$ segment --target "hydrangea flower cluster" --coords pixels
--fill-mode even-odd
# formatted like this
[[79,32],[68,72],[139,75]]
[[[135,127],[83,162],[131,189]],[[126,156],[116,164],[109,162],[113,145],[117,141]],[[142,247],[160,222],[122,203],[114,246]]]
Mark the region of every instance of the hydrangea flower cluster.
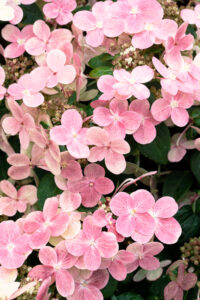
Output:
[[[0,148],[6,157],[7,174],[0,181],[0,214],[2,218],[0,225],[0,299],[14,299],[25,293],[36,291],[35,300],[57,299],[56,294],[70,300],[103,300],[103,295],[101,291],[108,283],[111,276],[118,281],[124,281],[127,275],[140,268],[146,272],[159,270],[162,266],[159,255],[165,246],[177,243],[182,233],[181,227],[175,216],[179,209],[176,197],[159,194],[152,184],[157,172],[150,172],[155,164],[136,179],[125,177],[132,172],[128,168],[134,164],[141,170],[137,151],[156,142],[161,126],[172,128],[171,145],[167,151],[165,159],[173,163],[181,161],[189,149],[200,151],[198,134],[200,130],[190,115],[190,111],[200,104],[200,53],[194,52],[195,38],[188,30],[188,23],[200,28],[199,5],[193,9],[182,9],[180,24],[166,17],[160,0],[141,0],[93,1],[91,10],[79,9],[78,0],[44,0],[42,4],[44,19],[37,19],[31,24],[26,25],[22,22],[23,12],[21,5],[32,5],[36,0],[25,0],[21,1],[7,0],[0,3],[0,20],[10,22],[3,25],[1,34],[4,41],[0,51],[6,61],[0,68],[0,98],[5,108],[1,116]],[[184,274],[184,264],[180,264],[177,279],[167,285],[164,292],[165,300],[183,299],[183,291],[191,288],[198,281],[194,274]],[[136,67],[119,68],[109,64],[109,60],[119,59],[122,44],[127,44],[127,49],[143,53],[144,61],[135,62]],[[6,66],[9,61],[26,56],[34,62],[14,81],[10,79]],[[34,260],[38,255],[39,259],[28,271],[26,284],[15,281],[18,273],[25,263]],[[131,66],[130,50],[122,52],[127,64]],[[196,133],[195,137],[187,138],[187,133],[191,129]],[[146,188],[143,179],[149,176],[151,181]],[[150,63],[146,63],[145,57],[152,54]],[[96,57],[102,58],[106,65],[101,65]],[[140,180],[139,187],[132,185]],[[53,295],[52,284],[56,291]],[[129,186],[129,192],[124,191]],[[90,68],[94,69],[88,74]],[[191,281],[185,286],[187,280]],[[153,93],[156,86],[157,92]]]

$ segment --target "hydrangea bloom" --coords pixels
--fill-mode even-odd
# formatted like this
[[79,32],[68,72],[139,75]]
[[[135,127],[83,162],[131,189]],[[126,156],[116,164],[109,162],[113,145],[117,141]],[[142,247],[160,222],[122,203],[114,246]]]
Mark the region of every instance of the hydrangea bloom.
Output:
[[3,21],[9,21],[13,19],[14,17],[14,10],[7,2],[9,1],[5,0],[1,0],[0,7],[0,20]]
[[172,136],[170,152],[169,150],[168,155],[168,160],[171,162],[178,162],[182,160],[182,159],[185,155],[187,151],[187,149],[194,149],[195,147],[195,142],[192,140],[187,140],[185,135],[181,136],[180,134],[176,134]]
[[49,3],[44,5],[43,10],[43,11],[45,15],[48,19],[56,19],[56,21],[59,25],[63,25],[67,24],[72,21],[73,17],[72,13],[71,13],[76,7],[76,1],[74,0],[70,0],[66,1],[64,0],[53,0]]
[[17,269],[9,269],[11,270],[1,267],[0,268],[0,297],[3,299],[9,299],[13,293],[17,291],[20,285],[20,282],[16,282],[17,276],[18,274]]
[[186,22],[190,24],[194,24],[198,27],[200,27],[200,6],[199,4],[195,6],[194,10],[190,9],[183,9],[181,12],[181,18]]

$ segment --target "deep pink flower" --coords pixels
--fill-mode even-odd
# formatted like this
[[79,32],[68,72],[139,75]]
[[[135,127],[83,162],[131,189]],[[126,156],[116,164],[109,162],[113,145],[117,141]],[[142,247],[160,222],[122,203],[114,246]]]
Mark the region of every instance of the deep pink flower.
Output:
[[84,175],[81,180],[73,181],[69,181],[68,183],[68,187],[70,191],[74,192],[78,192],[81,194],[82,200],[82,204],[87,207],[92,207],[96,205],[101,198],[102,195],[109,194],[114,190],[114,185],[112,181],[108,178],[105,177],[105,172],[104,168],[97,164],[90,164],[85,167],[84,172],[85,177]]
[[163,249],[164,248],[162,244],[158,242],[151,242],[147,244],[133,243],[128,246],[126,250],[134,254],[134,261],[130,264],[127,267],[128,271],[131,272],[135,270],[140,266],[142,269],[149,270],[155,270],[160,267],[160,263],[158,259],[153,256],[156,255],[160,253]]
[[21,267],[26,259],[26,258],[31,251],[30,247],[29,246],[29,238],[27,235],[21,234],[20,229],[17,224],[13,221],[4,221],[0,223],[0,262],[2,266],[8,269],[12,269]]
[[105,129],[102,129],[97,127],[93,127],[88,129],[87,134],[87,138],[88,144],[92,145],[96,145],[90,151],[90,155],[87,159],[91,162],[102,161],[105,157],[105,163],[108,170],[115,174],[119,174],[123,172],[124,171],[126,167],[126,163],[125,159],[123,155],[129,153],[130,149],[130,147],[128,143],[122,139],[119,139],[111,137]]
[[4,56],[8,58],[15,58],[21,56],[25,51],[25,42],[34,35],[33,32],[33,27],[32,25],[28,25],[23,28],[21,32],[17,27],[10,24],[7,24],[2,30],[2,37],[7,41],[12,42],[5,48],[4,52]]
[[45,5],[44,4],[43,11],[45,15],[48,19],[56,19],[56,22],[60,25],[65,25],[72,21],[73,17],[72,12],[76,7],[76,1],[74,0],[53,0],[49,3]]
[[49,240],[50,236],[59,236],[65,231],[69,218],[67,213],[63,212],[58,213],[58,200],[55,196],[46,200],[44,205],[43,212],[39,211],[35,211],[28,214],[26,218],[24,223],[23,228],[26,233],[31,234],[30,239],[30,244],[31,248],[40,248],[45,245],[46,245]]
[[61,152],[61,165],[62,169],[61,173],[63,177],[71,181],[78,180],[82,178],[82,170],[80,165],[75,159],[75,158],[70,155],[68,151],[63,151],[65,152]]
[[50,132],[51,139],[59,145],[67,145],[68,150],[70,154],[76,158],[86,158],[88,157],[90,152],[86,142],[86,138],[85,137],[87,129],[86,128],[82,128],[83,121],[81,115],[74,109],[67,109],[63,114],[61,120],[61,125],[53,127]]
[[116,83],[112,86],[116,89],[117,93],[123,96],[127,96],[129,99],[132,95],[139,99],[145,99],[149,98],[150,94],[150,93],[149,89],[142,83],[145,83],[152,80],[154,76],[154,72],[153,71],[150,67],[146,66],[139,66],[135,68],[134,68],[132,72],[131,73],[123,69],[115,70],[114,73],[114,78],[116,79]]
[[110,205],[111,210],[118,218],[116,222],[116,228],[117,232],[121,234],[122,236],[127,237],[131,236],[134,240],[133,235],[135,231],[144,235],[151,235],[152,237],[155,227],[155,222],[151,215],[148,212],[151,208],[154,203],[154,199],[152,195],[148,191],[144,190],[138,190],[130,195],[124,192],[120,192],[114,196],[111,200]]
[[34,279],[40,279],[45,280],[50,276],[55,278],[56,283],[56,287],[60,295],[64,297],[68,297],[69,295],[73,294],[75,285],[74,280],[72,276],[68,270],[73,267],[78,257],[73,257],[67,250],[64,242],[60,242],[54,249],[48,246],[43,247],[39,252],[39,260],[44,265],[37,265],[29,272],[28,276]]
[[118,244],[116,238],[114,234],[109,232],[102,232],[100,227],[96,226],[93,220],[91,215],[85,218],[83,225],[83,229],[75,239],[66,241],[66,245],[67,249],[72,255],[79,256],[83,256],[85,267],[89,270],[93,271],[98,269],[101,263],[101,258],[109,258],[115,255],[118,251]]

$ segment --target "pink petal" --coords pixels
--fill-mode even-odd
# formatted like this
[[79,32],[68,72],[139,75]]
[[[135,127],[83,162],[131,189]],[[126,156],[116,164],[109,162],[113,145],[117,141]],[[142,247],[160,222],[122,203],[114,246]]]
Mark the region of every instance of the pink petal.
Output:
[[72,276],[67,270],[63,270],[61,269],[57,271],[55,275],[56,283],[56,287],[60,295],[64,297],[68,297],[68,296],[73,294],[75,286],[73,277]]
[[128,143],[122,139],[115,139],[111,141],[110,144],[111,151],[116,152],[120,154],[126,154],[130,152],[130,147]]
[[4,52],[4,56],[11,59],[21,56],[25,51],[24,46],[22,45],[20,45],[16,43],[13,43],[9,45],[5,48]]
[[82,118],[80,114],[74,109],[68,109],[70,110],[66,110],[62,116],[61,122],[63,126],[68,128],[68,130],[70,130],[79,131],[82,126]]
[[3,39],[4,39],[9,42],[16,42],[19,37],[20,37],[20,31],[16,26],[9,24],[7,25],[3,28],[1,32]]
[[143,251],[144,255],[147,256],[145,255],[149,256],[153,256],[159,254],[164,248],[164,247],[161,243],[157,242],[151,242],[149,243],[145,245],[144,244]]
[[112,181],[110,179],[102,177],[103,178],[97,178],[95,181],[95,182],[94,186],[97,191],[101,194],[110,194],[114,189],[114,185]]
[[90,151],[88,146],[76,139],[74,139],[71,143],[67,145],[68,150],[70,154],[74,157],[78,159],[81,158],[85,158],[89,157]]
[[44,246],[48,243],[50,236],[50,231],[45,229],[41,229],[37,231],[31,235],[30,242],[30,246],[32,249],[36,249],[40,248]]
[[89,179],[93,179],[103,177],[105,176],[105,172],[104,168],[97,164],[93,163],[94,164],[89,164],[85,167],[84,172],[85,176],[89,178]]
[[47,55],[46,60],[48,67],[54,72],[58,72],[64,65],[66,61],[66,57],[64,53],[60,50],[58,49],[54,49],[56,50],[51,50]]
[[80,29],[85,31],[94,30],[96,27],[96,19],[91,12],[87,11],[82,11],[78,12],[74,15],[73,20],[74,25]]
[[146,120],[145,120],[143,124],[139,128],[133,135],[133,136],[136,141],[137,142],[141,144],[146,144],[150,143],[155,139],[156,135],[156,130],[154,125],[150,121]]
[[108,126],[112,121],[111,113],[110,112],[107,108],[101,107],[97,107],[94,111],[93,118],[94,122],[100,126]]
[[68,222],[69,222],[69,217],[67,213],[63,212],[62,212],[58,214],[52,219],[51,224],[49,227],[51,231],[51,235],[54,236],[58,236],[62,234],[66,230]]
[[109,271],[113,278],[114,278],[119,281],[121,281],[125,279],[127,274],[127,270],[124,264],[120,261],[114,260],[108,268]]
[[132,44],[135,48],[144,49],[151,47],[154,43],[155,39],[153,32],[149,31],[142,31],[142,32],[135,34],[132,39]]
[[62,83],[63,84],[69,84],[73,82],[76,77],[76,71],[74,67],[75,66],[69,65],[65,65],[67,66],[64,66],[58,71],[57,76],[58,82]]
[[61,125],[53,127],[50,131],[50,136],[53,141],[58,145],[64,145],[68,144],[71,140],[71,138],[70,137],[66,135],[66,128],[64,126]]
[[47,41],[48,37],[49,39],[50,34],[50,30],[48,26],[45,22],[41,20],[37,20],[33,25],[33,31],[36,36],[42,40]]
[[97,28],[97,29],[89,31],[87,34],[86,39],[87,44],[93,47],[98,47],[98,46],[102,45],[102,44],[104,40],[104,34],[103,29],[99,28]]
[[43,280],[47,278],[53,274],[53,268],[50,266],[46,266],[38,265],[34,267],[33,267],[29,273],[28,274],[28,275],[30,278],[38,280],[41,279]]
[[119,192],[111,199],[110,204],[111,211],[117,216],[125,215],[128,214],[129,210],[129,202],[130,204],[132,200],[130,196],[130,195],[124,192]]
[[15,135],[20,131],[21,125],[19,121],[18,121],[13,117],[7,117],[3,120],[2,125],[2,126],[4,130],[7,134],[14,135]]
[[37,201],[37,188],[35,186],[31,185],[25,185],[21,187],[18,191],[18,198],[21,202],[22,201],[26,203],[29,203],[31,205],[35,204]]
[[172,109],[171,116],[171,120],[172,118],[173,123],[180,127],[184,127],[188,123],[189,119],[189,115],[187,111],[183,108],[179,107]]
[[171,281],[165,288],[164,291],[164,295],[166,300],[170,300],[174,298],[175,297],[176,297],[179,288],[176,282],[175,281]]
[[94,247],[91,246],[90,248],[89,246],[84,255],[84,261],[85,265],[88,270],[92,270],[93,271],[98,269],[101,263],[101,257],[98,249]]
[[157,99],[152,105],[151,110],[152,114],[155,119],[155,120],[159,121],[163,121],[168,119],[171,113],[171,109],[168,102],[166,100],[162,99]]
[[148,256],[150,257],[146,256],[140,260],[139,263],[140,267],[146,270],[155,270],[159,268],[160,267],[160,263],[159,260],[154,257],[150,256]]
[[138,213],[142,213],[146,212],[151,209],[155,202],[154,198],[151,193],[145,190],[141,189],[134,192],[130,195],[131,197],[130,201],[131,203],[131,207],[135,209],[137,212]]
[[30,167],[28,166],[13,166],[8,169],[8,175],[12,178],[16,180],[21,180],[26,178],[30,176]]
[[127,237],[131,236],[135,229],[135,218],[130,214],[125,215],[119,216],[119,217],[116,222],[116,229],[118,233],[125,237]]
[[38,107],[40,105],[44,102],[44,96],[40,93],[35,93],[37,94],[24,95],[23,100],[24,104],[29,107]]
[[135,68],[134,69],[131,73],[131,77],[137,82],[135,83],[144,83],[152,80],[154,76],[154,72],[153,71],[150,67],[146,66],[139,66]]
[[63,211],[70,212],[75,210],[80,206],[81,202],[81,197],[79,193],[73,193],[69,191],[64,191],[60,196],[59,201],[60,199],[60,205]]
[[155,233],[156,237],[162,242],[166,244],[172,244],[176,243],[180,236],[182,232],[182,230],[180,224],[173,218],[169,218],[167,219],[159,219]]
[[114,256],[117,254],[118,250],[118,244],[116,238],[116,237],[113,233],[109,232],[102,232],[100,237],[95,241],[95,244],[99,251],[101,256],[105,258],[109,258]]
[[58,207],[58,201],[57,197],[51,197],[53,198],[48,198],[45,202],[43,210],[43,215],[45,220],[52,220],[56,215]]
[[12,184],[7,180],[2,180],[0,183],[0,188],[3,193],[11,198],[15,198],[16,200],[17,196],[17,191],[13,185],[14,184]]
[[45,42],[36,37],[33,37],[29,39],[28,40],[25,44],[25,50],[31,55],[36,55],[34,56],[40,55],[44,53],[46,47]]
[[109,138],[108,134],[105,130],[98,127],[92,127],[87,130],[87,136],[88,144],[92,145],[103,146],[109,142]]
[[169,218],[176,214],[176,213],[178,210],[178,206],[174,199],[171,197],[166,197],[168,196],[160,198],[158,201],[157,200],[154,207],[154,211],[155,211],[157,217],[162,218]]
[[46,247],[41,248],[39,252],[39,258],[40,262],[44,265],[51,266],[53,267],[57,262],[57,257],[56,253],[54,249],[48,246],[44,246]]

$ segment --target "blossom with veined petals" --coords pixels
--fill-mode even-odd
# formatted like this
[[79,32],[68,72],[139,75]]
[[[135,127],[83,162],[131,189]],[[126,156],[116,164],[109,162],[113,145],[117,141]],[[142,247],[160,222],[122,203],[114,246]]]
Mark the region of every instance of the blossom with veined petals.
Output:
[[48,19],[56,19],[56,22],[60,25],[65,25],[72,21],[73,17],[72,13],[71,13],[76,7],[76,1],[74,0],[51,0],[49,4],[44,5],[43,10],[43,11],[45,15]]

